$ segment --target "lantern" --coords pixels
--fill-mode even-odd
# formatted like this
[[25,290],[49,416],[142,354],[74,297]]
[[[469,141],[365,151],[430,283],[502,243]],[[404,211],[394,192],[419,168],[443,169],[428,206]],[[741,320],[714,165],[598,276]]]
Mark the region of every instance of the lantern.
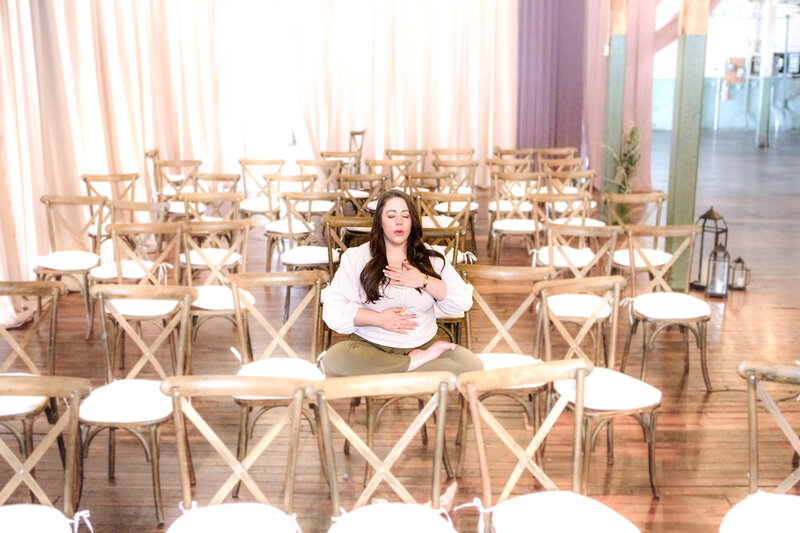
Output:
[[744,290],[750,281],[750,270],[740,256],[734,261],[730,271],[728,285],[730,289],[737,290]]
[[708,267],[707,284],[705,293],[707,297],[720,298],[727,298],[728,279],[730,259],[730,255],[722,244],[716,246],[709,256],[708,263]]
[[698,218],[696,224],[700,226],[702,230],[700,239],[697,279],[691,283],[691,288],[697,290],[704,290],[708,284],[709,260],[707,256],[708,250],[715,250],[717,246],[727,247],[727,225],[723,217],[712,208]]

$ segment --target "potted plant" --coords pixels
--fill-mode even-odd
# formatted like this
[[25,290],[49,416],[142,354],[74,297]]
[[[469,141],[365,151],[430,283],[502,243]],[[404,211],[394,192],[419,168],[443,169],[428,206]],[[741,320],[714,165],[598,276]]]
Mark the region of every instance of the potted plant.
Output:
[[[639,148],[640,136],[638,127],[632,124],[623,134],[622,145],[619,153],[617,153],[607,145],[604,146],[605,150],[612,156],[616,164],[616,169],[613,179],[605,179],[606,182],[613,185],[616,189],[616,193],[621,194],[629,194],[633,192],[633,186],[637,168],[640,157]],[[631,222],[631,217],[626,205],[620,205],[618,211],[619,216],[627,223]]]

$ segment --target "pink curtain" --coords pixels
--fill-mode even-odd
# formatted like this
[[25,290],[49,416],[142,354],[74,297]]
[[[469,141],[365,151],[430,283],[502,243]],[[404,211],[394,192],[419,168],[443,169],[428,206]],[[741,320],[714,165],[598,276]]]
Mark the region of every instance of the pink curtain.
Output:
[[597,0],[586,2],[586,20],[593,22],[586,25],[585,57],[585,76],[586,82],[583,87],[584,108],[583,106],[584,134],[582,152],[588,159],[588,166],[599,173],[601,169],[603,152],[602,142],[606,85],[606,61],[605,50],[608,40],[609,0]]

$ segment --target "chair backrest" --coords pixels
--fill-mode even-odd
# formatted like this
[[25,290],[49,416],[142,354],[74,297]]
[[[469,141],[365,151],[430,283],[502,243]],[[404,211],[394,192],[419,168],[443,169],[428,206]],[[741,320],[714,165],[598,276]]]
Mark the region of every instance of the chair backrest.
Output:
[[168,202],[137,202],[113,201],[108,204],[110,213],[110,220],[112,224],[141,223],[157,223],[166,221],[167,214],[169,207]]
[[[111,224],[108,229],[114,246],[114,253],[117,272],[117,283],[123,283],[126,279],[134,279],[139,285],[180,285],[180,269],[179,258],[182,250],[184,225],[178,222]],[[131,278],[128,273],[127,264],[135,265],[135,276]]]
[[[557,485],[536,461],[537,451],[542,448],[551,431],[569,403],[567,396],[561,396],[551,408],[533,436],[528,441],[529,430],[525,432],[526,445],[520,445],[517,438],[502,423],[508,417],[497,419],[483,403],[483,393],[542,383],[550,383],[561,380],[574,380],[576,392],[572,409],[573,421],[571,490],[578,494],[581,490],[581,466],[583,407],[585,378],[593,369],[591,364],[579,360],[567,361],[558,361],[526,366],[469,372],[461,374],[458,379],[458,388],[468,403],[474,428],[478,453],[482,491],[481,504],[486,509],[504,501],[511,496],[525,469],[547,490],[558,490]],[[490,465],[489,458],[497,459],[497,463],[506,460],[501,450],[493,448],[490,455],[484,428],[489,427],[503,445],[502,451],[507,447],[516,458],[516,462],[499,496],[494,500],[491,480],[500,476],[498,464]],[[485,523],[488,528],[491,520],[487,513]],[[554,438],[550,436],[550,445],[553,446]]]
[[139,173],[124,173],[122,174],[85,174],[81,175],[81,179],[85,184],[87,196],[102,196],[111,201],[127,201],[131,202],[135,201],[135,191],[137,182],[139,178]]
[[373,223],[372,217],[362,217],[325,216],[322,220],[324,227],[325,241],[326,239],[328,250],[328,273],[332,279],[338,268],[339,262],[334,260],[333,250],[338,251],[339,256],[347,250],[349,245],[345,237],[348,228],[366,228],[367,235]]
[[433,161],[434,170],[452,173],[454,177],[453,183],[450,190],[441,192],[471,192],[475,186],[476,173],[478,162],[471,159],[440,159],[438,158]]
[[[523,350],[511,334],[511,329],[523,318],[534,318],[530,310],[535,298],[533,287],[535,283],[548,279],[555,273],[554,269],[546,267],[496,266],[482,265],[462,265],[457,268],[466,282],[473,285],[473,299],[476,305],[466,313],[467,347],[477,353],[492,353],[504,341],[504,351],[518,354],[533,353],[533,349]],[[472,348],[472,325],[475,315],[478,311],[482,312],[496,332],[484,346],[478,349]],[[533,341],[533,336],[529,334],[535,330],[535,324],[520,323],[518,338],[523,335]],[[512,309],[511,295],[521,296],[521,303]],[[501,319],[498,314],[504,315]]]
[[538,170],[545,173],[552,172],[560,172],[577,171],[582,169],[584,162],[583,158],[571,156],[558,158],[544,158],[540,155],[538,159]]
[[491,158],[486,160],[486,164],[489,170],[490,174],[497,172],[510,173],[533,172],[534,168],[534,162],[531,158],[523,157],[516,157],[512,158]]
[[[619,312],[620,295],[626,280],[620,276],[600,276],[594,277],[543,281],[534,285],[534,295],[539,299],[539,312],[542,314],[546,361],[553,361],[553,345],[550,326],[552,325],[566,343],[567,347],[563,359],[568,360],[576,356],[587,362],[594,362],[599,356],[602,342],[599,338],[595,338],[596,357],[589,357],[581,345],[583,341],[600,321],[608,319],[606,328],[610,337],[607,347],[607,367],[614,368],[617,334],[617,320]],[[548,298],[559,295],[589,294],[590,293],[599,296],[589,316],[571,317],[563,315],[564,311],[552,308]],[[564,324],[577,318],[580,325],[578,333],[573,336]]]
[[316,227],[312,221],[312,217],[338,216],[342,211],[341,206],[342,194],[338,192],[282,192],[280,197],[287,214],[289,248],[299,245],[308,245],[314,242],[317,236],[315,231]]
[[657,226],[662,225],[662,209],[667,199],[667,195],[660,190],[647,193],[613,194],[602,194],[602,201],[607,223],[612,224],[629,224],[652,225]]
[[543,179],[543,174],[534,172],[496,172],[491,174],[492,197],[491,201],[496,208],[494,212],[496,219],[530,219],[532,215],[531,195],[538,191]]
[[[433,192],[418,192],[416,196],[417,207],[423,224],[423,228],[441,229],[447,227],[453,227],[466,228],[470,217],[470,208],[474,197],[470,194],[443,193]],[[436,206],[445,207],[444,211],[437,211]]]
[[264,176],[280,174],[285,161],[281,159],[255,159],[243,158],[238,161],[241,167],[241,171],[243,190],[246,196],[269,196],[269,190],[266,186]]
[[[233,293],[236,321],[244,364],[267,358],[279,353],[291,358],[300,358],[316,362],[320,320],[320,301],[322,288],[329,280],[328,273],[321,269],[297,271],[236,274],[229,276],[230,287]],[[240,290],[264,289],[273,288],[303,288],[307,290],[286,321],[278,315],[270,322],[268,313],[262,312],[257,305],[241,295]],[[254,354],[250,339],[264,339],[268,341],[264,349]],[[299,353],[299,347],[308,337],[310,331],[310,348],[308,353]],[[248,325],[252,328],[259,327],[260,335],[248,335]]]
[[458,262],[464,251],[464,243],[466,239],[466,227],[458,226],[450,226],[441,228],[423,228],[422,235],[422,242],[429,246],[443,255],[446,261],[455,266]]
[[[548,265],[557,266],[566,263],[566,269],[574,278],[581,278],[593,275],[611,275],[611,255],[616,249],[617,238],[624,230],[618,226],[590,226],[574,224],[547,224],[547,241]],[[568,250],[579,250],[584,251],[579,262]]]
[[[424,372],[331,378],[317,381],[312,384],[320,415],[334,518],[340,515],[339,477],[334,460],[331,426],[339,432],[356,452],[367,461],[372,468],[372,476],[352,507],[357,508],[369,503],[381,483],[385,482],[404,503],[416,503],[414,496],[401,482],[400,478],[392,471],[413,438],[427,421],[435,415],[436,433],[435,444],[432,451],[432,479],[430,495],[432,509],[438,509],[441,487],[442,454],[444,445],[447,393],[455,389],[456,377],[448,372]],[[331,402],[337,400],[363,398],[372,399],[380,397],[409,395],[419,397],[429,397],[425,404],[388,453],[381,459],[376,452],[377,446],[371,446],[360,437],[334,407]],[[397,433],[398,425],[394,424],[393,435]]]
[[542,148],[534,149],[537,165],[537,169],[542,172],[545,171],[545,166],[548,161],[555,159],[557,160],[575,158],[577,154],[577,149],[573,147],[557,147],[555,148]]
[[596,176],[596,172],[592,170],[573,170],[559,171],[553,170],[546,173],[546,179],[545,181],[548,194],[594,193],[594,183]]
[[505,149],[499,146],[494,146],[492,153],[493,157],[497,159],[511,158],[512,159],[527,159],[534,163],[536,158],[536,149],[532,148],[517,148]]
[[79,250],[97,253],[97,244],[93,244],[90,238],[90,227],[96,236],[102,235],[102,225],[108,200],[104,197],[70,196],[56,196],[46,195],[41,197],[41,202],[45,205],[48,224],[48,229],[51,251],[72,250]]
[[403,187],[405,183],[405,178],[412,161],[404,159],[367,159],[365,162],[368,173],[375,174],[384,174],[387,178],[387,188],[398,187]]
[[158,201],[163,201],[167,198],[174,198],[179,199],[181,193],[192,191],[194,187],[192,181],[193,176],[199,172],[199,168],[202,163],[200,160],[160,160],[154,162],[156,191],[156,197]]
[[[657,291],[672,292],[676,290],[680,292],[689,292],[689,281],[691,270],[689,266],[693,257],[694,244],[697,236],[702,231],[700,227],[691,225],[685,226],[625,226],[628,241],[630,265],[645,265],[640,270],[646,271],[650,279],[644,290],[637,289],[637,278],[635,271],[631,277],[632,295]],[[643,245],[642,239],[652,238],[655,244],[654,250],[663,245],[672,256],[665,262],[652,264],[644,250],[648,247]],[[685,261],[685,271],[681,277],[670,276],[671,271],[678,261]],[[674,284],[672,287],[670,281]]]
[[[177,441],[180,481],[183,509],[191,509],[194,501],[192,486],[196,475],[198,482],[222,482],[207,505],[221,504],[240,482],[248,488],[257,503],[270,504],[262,488],[253,476],[258,472],[273,471],[274,467],[257,462],[268,454],[286,455],[286,466],[283,508],[286,513],[293,513],[294,485],[298,454],[300,426],[306,391],[311,382],[297,379],[225,375],[203,376],[177,376],[166,379],[161,386],[162,393],[172,398]],[[250,446],[245,458],[239,461],[235,442],[226,443],[224,438],[231,434],[222,426],[213,422],[223,420],[226,425],[230,419],[238,417],[241,407],[236,404],[236,398],[249,396],[272,396],[292,399],[287,408],[283,410],[255,446]],[[216,461],[210,456],[204,456],[204,462],[191,465],[189,443],[189,425],[194,426],[191,445],[194,450],[207,443],[219,457]],[[283,444],[276,438],[285,426],[290,432],[285,454],[277,448]],[[217,466],[220,462],[232,469],[230,475],[222,476]],[[229,416],[220,415],[227,407]],[[195,441],[196,436],[202,437],[201,444]],[[207,412],[213,415],[204,417],[200,412]]]
[[339,172],[344,173],[360,173],[360,161],[361,153],[357,151],[348,151],[344,152],[334,151],[320,151],[320,157],[325,160],[332,161],[337,161],[340,163]]
[[156,190],[155,184],[154,184],[156,172],[155,165],[160,159],[159,149],[155,148],[144,153],[145,160],[146,180],[147,191],[148,195],[153,194]]
[[355,210],[355,216],[362,217],[372,216],[366,208],[370,203],[376,201],[382,192],[387,189],[387,177],[382,174],[339,174],[336,179],[337,183],[336,190],[343,195],[343,200],[353,206]]
[[576,224],[585,226],[585,219],[591,217],[591,196],[587,193],[549,194],[535,193],[530,195],[529,199],[533,207],[533,219],[541,225],[540,230],[545,230],[544,225],[557,220],[559,224],[568,225]]
[[56,498],[51,499],[42,486],[48,476],[37,479],[33,472],[38,463],[62,436],[65,447],[64,462],[64,479],[63,490],[59,496],[62,501],[60,506],[65,516],[70,517],[74,515],[77,504],[76,494],[80,481],[80,449],[79,412],[80,402],[87,397],[91,389],[90,381],[80,378],[44,376],[0,376],[0,395],[33,396],[40,396],[56,400],[61,406],[60,415],[48,428],[46,433],[34,450],[29,451],[27,457],[20,457],[0,438],[0,458],[6,462],[15,475],[10,475],[0,491],[0,505],[6,504],[19,486],[23,485],[27,487],[40,504],[55,507]]
[[[769,385],[769,391],[765,384],[777,384],[788,385],[796,388],[800,383],[800,365],[766,365],[762,362],[755,362],[745,361],[738,365],[737,370],[741,377],[747,380],[748,404],[749,493],[753,494],[759,490],[758,475],[758,455],[759,441],[758,436],[759,430],[757,406],[757,400],[760,399],[763,406],[773,419],[791,445],[795,456],[800,455],[800,438],[792,424],[781,411],[776,400],[772,397],[770,390],[776,393],[774,386]],[[775,489],[775,493],[786,493],[800,481],[797,469],[779,483]]]
[[333,160],[317,159],[300,159],[296,161],[300,174],[317,174],[318,177],[316,181],[317,189],[322,190],[330,190],[336,186],[336,179],[340,172],[343,165],[342,161],[334,159]]
[[432,155],[434,159],[443,160],[466,160],[470,161],[474,159],[475,153],[475,149],[471,148],[436,148],[432,150]]
[[[55,346],[57,327],[57,307],[60,296],[66,294],[67,288],[63,283],[54,281],[42,282],[0,281],[0,298],[7,297],[17,301],[15,307],[22,309],[20,318],[22,322],[32,321],[26,328],[11,328],[0,322],[0,336],[8,345],[8,351],[2,349],[1,353],[6,353],[5,359],[0,362],[0,374],[16,370],[37,375],[45,374],[53,376],[55,368]],[[43,356],[33,353],[32,349],[44,330],[44,324],[48,324],[48,344]],[[36,363],[43,360],[46,369],[42,371]],[[37,311],[37,301],[41,301],[41,308]]]
[[183,193],[184,208],[184,212],[186,220],[212,220],[216,221],[231,220],[236,220],[240,218],[240,203],[245,197],[243,193],[229,192],[208,192],[204,193]]
[[[190,306],[197,296],[196,288],[178,286],[124,285],[114,284],[95,284],[90,290],[93,297],[97,298],[100,308],[105,311],[101,323],[106,370],[106,382],[111,383],[114,379],[114,353],[117,336],[114,332],[120,327],[129,337],[140,353],[140,357],[123,379],[136,379],[148,363],[162,381],[170,375],[181,375],[185,366],[186,349],[190,327]],[[162,320],[163,325],[151,343],[147,342],[143,336],[144,330],[133,324],[142,318],[143,309],[147,309],[147,317],[153,320]],[[167,342],[171,343],[170,348],[172,372],[168,372],[157,358],[157,351]],[[140,301],[141,305],[131,314],[127,314],[128,307],[122,301]],[[156,306],[164,312],[158,314],[153,310]],[[113,325],[113,329],[109,332],[109,324]],[[173,338],[177,333],[177,341]]]
[[181,256],[186,256],[182,262],[186,269],[185,279],[189,286],[196,284],[195,275],[206,271],[208,275],[201,281],[201,285],[226,284],[229,273],[237,273],[246,271],[249,233],[254,225],[253,219],[241,219],[237,220],[215,222],[191,221],[187,223],[184,233],[184,252]]
[[419,192],[444,192],[456,190],[455,183],[455,173],[448,171],[425,171],[423,172],[409,171],[406,176],[403,188],[407,193],[413,197]]
[[237,193],[238,184],[241,180],[241,174],[231,173],[195,173],[192,177],[193,192],[198,193]]
[[407,160],[410,162],[409,171],[420,172],[424,172],[425,168],[426,158],[428,153],[426,150],[418,149],[407,149],[403,150],[395,149],[386,149],[385,154],[387,159],[398,159]]

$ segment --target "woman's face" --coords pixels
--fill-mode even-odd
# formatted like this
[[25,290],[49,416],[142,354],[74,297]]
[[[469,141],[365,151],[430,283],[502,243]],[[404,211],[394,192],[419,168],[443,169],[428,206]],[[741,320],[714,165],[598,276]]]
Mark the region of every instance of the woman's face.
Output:
[[396,197],[393,197],[386,201],[381,214],[381,223],[385,241],[389,244],[400,245],[405,243],[409,236],[412,226],[411,213],[410,215],[409,208],[404,199]]

